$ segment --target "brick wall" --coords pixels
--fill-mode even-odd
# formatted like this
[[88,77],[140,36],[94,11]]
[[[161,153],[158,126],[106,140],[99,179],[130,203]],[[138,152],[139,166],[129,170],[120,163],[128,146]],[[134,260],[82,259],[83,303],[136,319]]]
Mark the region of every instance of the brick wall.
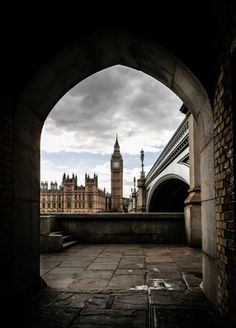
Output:
[[228,51],[224,55],[220,69],[214,101],[214,129],[215,151],[215,179],[216,201],[217,238],[217,262],[219,271],[218,280],[218,301],[220,313],[225,316],[230,315],[232,320],[235,315],[233,297],[236,296],[234,291],[233,284],[235,278],[235,237],[234,198],[234,166],[233,155],[234,151],[233,134],[234,125],[233,120],[232,95],[232,81],[231,77],[232,73],[231,56],[232,56],[230,46],[227,46]]

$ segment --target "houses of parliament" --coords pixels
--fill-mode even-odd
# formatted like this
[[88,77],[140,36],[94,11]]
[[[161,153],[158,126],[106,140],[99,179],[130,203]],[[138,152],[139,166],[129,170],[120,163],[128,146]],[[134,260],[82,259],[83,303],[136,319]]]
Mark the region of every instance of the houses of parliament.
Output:
[[108,193],[104,190],[98,189],[98,176],[95,174],[91,177],[85,173],[85,185],[78,186],[77,181],[77,175],[73,175],[70,177],[64,173],[61,186],[57,186],[57,182],[51,182],[49,189],[48,182],[41,182],[40,203],[40,211],[42,214],[53,213],[75,213],[98,212],[123,212],[123,160],[120,151],[120,147],[116,136],[113,153],[110,160],[111,180],[111,193]]

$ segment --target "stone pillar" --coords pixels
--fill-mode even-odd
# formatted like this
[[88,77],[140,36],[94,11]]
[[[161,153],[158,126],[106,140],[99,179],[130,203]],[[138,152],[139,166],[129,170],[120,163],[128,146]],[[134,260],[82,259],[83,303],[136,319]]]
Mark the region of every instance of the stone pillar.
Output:
[[135,190],[132,194],[132,212],[136,212],[137,210],[137,203],[136,192]]
[[140,179],[138,179],[137,184],[138,188],[137,197],[137,212],[145,212],[146,210],[146,197],[145,182],[145,178],[144,165],[143,160],[144,162],[144,150],[142,149],[140,153],[141,165]]
[[19,304],[21,300],[25,300],[25,296],[30,294],[35,290],[40,287],[41,282],[40,273],[40,197],[40,135],[43,123],[40,117],[34,113],[35,112],[23,102],[18,104],[14,114],[13,159],[13,183],[14,187],[13,194],[13,214],[12,229],[9,237],[14,248],[14,255],[11,259],[11,262],[14,263],[14,293]]
[[198,129],[197,124],[192,114],[190,114],[188,119],[189,131],[189,161],[190,169],[189,167],[190,175],[190,185],[189,194],[185,202],[185,207],[184,212],[187,241],[190,246],[197,247],[201,247],[202,240],[201,225],[201,200],[200,177],[200,162],[199,139],[199,133]]
[[137,206],[137,212],[145,212],[146,210],[146,198],[145,181],[145,177],[143,176],[142,175],[143,172],[141,172],[141,175],[137,182],[138,182],[138,189]]

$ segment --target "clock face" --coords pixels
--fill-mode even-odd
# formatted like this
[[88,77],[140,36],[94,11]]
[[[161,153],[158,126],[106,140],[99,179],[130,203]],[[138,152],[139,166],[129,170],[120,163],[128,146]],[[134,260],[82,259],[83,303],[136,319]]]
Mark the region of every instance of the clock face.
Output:
[[120,163],[118,162],[113,162],[113,168],[119,168],[120,167]]

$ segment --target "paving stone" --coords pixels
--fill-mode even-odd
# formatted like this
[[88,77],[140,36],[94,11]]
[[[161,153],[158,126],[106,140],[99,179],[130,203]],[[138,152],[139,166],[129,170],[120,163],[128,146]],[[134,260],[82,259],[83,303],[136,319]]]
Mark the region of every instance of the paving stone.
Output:
[[95,258],[103,251],[100,249],[83,249],[85,250],[81,250],[77,252],[78,256],[81,257],[91,257]]
[[49,272],[43,276],[43,278],[49,287],[54,288],[60,288],[65,289],[63,288],[68,288],[70,284],[74,281],[73,275],[72,274],[58,273]]
[[48,303],[47,307],[54,307],[52,308],[61,307],[68,307],[71,302],[71,300],[76,294],[68,292],[62,292],[58,294],[58,296],[49,303]]
[[45,260],[50,257],[50,254],[41,254],[40,257],[41,260]]
[[80,278],[75,280],[67,287],[71,290],[83,291],[94,290],[103,290],[107,287],[108,281],[107,279],[98,279]]
[[132,251],[140,249],[143,249],[144,248],[143,245],[139,244],[121,244],[124,245],[124,250],[127,251]]
[[144,285],[145,281],[145,280],[144,276],[140,275],[114,275],[113,277],[108,284],[108,289],[115,289],[119,290],[133,288],[137,288],[135,287],[140,286]]
[[183,270],[181,271],[195,271],[199,270],[202,271],[202,264],[198,262],[176,262],[176,264],[178,267],[179,268]]
[[151,251],[149,250],[147,251],[146,249],[144,252],[145,256],[148,257],[153,257],[153,256],[157,257],[166,256],[170,256],[170,253],[168,249],[166,248],[164,249],[152,249]]
[[50,269],[43,268],[45,269],[41,268],[40,269],[40,274],[41,276],[50,271]]
[[124,252],[124,256],[137,256],[135,257],[140,256],[144,256],[144,251],[141,249],[137,249],[132,250],[128,250]]
[[51,302],[57,298],[57,296],[61,294],[61,291],[55,290],[57,289],[52,289],[47,287],[39,291],[31,298],[28,306],[30,306],[39,308],[44,306],[48,306]]
[[61,262],[60,267],[81,267],[83,268],[88,266],[92,263],[94,259],[90,260],[92,259],[87,259],[87,258],[85,259],[81,258],[77,259],[79,258],[75,259],[72,259]]
[[201,282],[202,282],[202,274],[197,272],[193,272],[189,271],[191,272],[184,272],[182,273],[185,283],[188,288],[194,288],[199,287]]
[[160,272],[178,272],[180,270],[176,264],[177,263],[157,263],[157,266],[156,266],[158,270],[159,268]]
[[161,263],[170,263],[168,262],[172,263],[174,262],[173,258],[170,256],[161,256],[154,255],[150,256],[147,256],[146,259],[146,263],[154,263],[152,262]]
[[164,272],[152,270],[152,271],[147,269],[147,279],[152,279],[161,278],[166,279],[181,280],[182,278],[182,273],[180,271],[176,272]]
[[100,262],[96,263],[94,262],[90,265],[89,265],[87,269],[90,270],[94,270],[92,271],[97,270],[106,271],[115,270],[117,268],[118,264],[118,262]]
[[191,256],[192,252],[191,249],[187,247],[183,246],[184,247],[174,247],[176,246],[171,247],[169,246],[168,248],[172,256],[172,254],[190,254]]
[[151,263],[147,263],[146,266],[146,270],[149,272],[161,272],[159,268],[158,269],[159,263],[153,262]]
[[124,255],[121,257],[121,261],[129,261],[127,260],[134,261],[143,261],[145,260],[145,256],[143,255],[138,255],[140,256],[134,255]]
[[98,256],[105,256],[103,255],[112,256],[122,256],[124,252],[124,250],[122,249],[106,249]]
[[146,324],[146,312],[143,310],[112,310],[107,310],[94,311],[90,310],[82,310],[80,315],[75,321],[72,326],[72,328],[89,328],[93,327],[94,328],[98,327],[115,328],[122,328],[126,327],[133,328],[131,327],[140,328],[144,328]]
[[183,303],[186,304],[193,306],[209,306],[209,303],[207,299],[200,288],[196,289],[194,289],[186,290],[184,293],[180,294],[179,300]]
[[206,298],[200,289],[198,290],[174,290],[176,291],[161,289],[159,290],[155,289],[151,289],[150,292],[150,297],[149,299],[151,304],[174,304],[181,305],[186,304],[190,306],[208,306],[209,304]]
[[47,259],[43,261],[40,261],[40,268],[45,269],[51,269],[56,267],[61,264],[61,260],[49,259]]
[[88,293],[90,294],[74,293],[67,293],[67,292],[59,295],[47,306],[54,307],[60,307],[81,308],[92,308],[92,309],[96,308],[103,309],[105,308],[109,298],[109,295],[100,294],[96,294]]
[[112,277],[113,271],[109,271],[95,270],[88,270],[88,269],[84,271],[79,275],[79,278],[84,279],[82,278],[97,279],[108,279]]
[[121,269],[136,269],[145,268],[145,263],[144,259],[140,258],[137,259],[133,258],[122,258],[119,264],[118,268]]
[[[23,311],[25,323],[23,326],[32,328],[63,327],[68,328],[87,327],[146,327],[148,299],[152,304],[184,306],[208,308],[209,304],[196,282],[201,279],[201,251],[187,247],[164,245],[111,244],[107,245],[78,245],[64,252],[41,256],[41,269],[45,276],[50,277],[50,283],[60,289],[52,288],[46,288],[35,295],[28,306]],[[163,283],[158,288],[158,280]],[[187,281],[190,289],[185,286]]]
[[[68,257],[68,254],[66,254],[63,252],[58,252],[60,253],[55,253],[49,254],[49,257],[48,255],[47,260],[52,260],[63,261],[67,259]],[[69,256],[72,256],[71,253]]]
[[115,257],[114,259],[111,255],[110,257],[98,257],[92,262],[97,264],[98,262],[99,264],[102,263],[111,263],[117,265],[118,265],[118,262],[119,264],[121,258],[119,257]]
[[52,272],[54,274],[63,275],[61,276],[66,275],[80,275],[80,273],[85,269],[82,267],[76,267],[78,266],[74,267],[75,266],[71,267],[72,266],[67,267],[63,266],[59,266],[59,267],[54,268]]
[[107,260],[108,259],[112,259],[113,261],[115,260],[119,261],[122,255],[121,254],[107,253],[104,253],[100,254],[96,261],[100,261],[98,260],[102,261],[103,259]]
[[36,309],[36,308],[29,314],[23,314],[25,315],[23,321],[23,323],[21,323],[21,326],[29,328],[69,328],[75,319],[79,314],[80,310],[71,308],[46,308]]
[[147,296],[148,298],[147,292],[143,292],[138,294],[136,293],[131,293],[123,295],[116,295],[113,302],[112,309],[139,309],[144,310],[142,309],[147,309],[148,303],[148,301]]
[[180,263],[188,263],[186,262],[193,263],[199,263],[199,259],[198,259],[195,257],[189,258],[191,257],[182,257],[183,256],[176,258],[177,257],[173,257],[174,262],[178,265]]
[[147,271],[144,269],[117,269],[115,272],[116,275],[131,275],[129,274],[140,275],[138,274],[142,275],[146,275],[145,274]]
[[97,294],[99,295],[93,294],[90,294],[86,295],[81,295],[77,298],[79,299],[74,299],[70,306],[73,307],[78,307],[78,302],[79,300],[79,305],[81,305],[81,297],[85,298],[84,299],[84,308],[90,308],[92,309],[97,308],[102,309],[106,308],[109,299],[109,295]]

